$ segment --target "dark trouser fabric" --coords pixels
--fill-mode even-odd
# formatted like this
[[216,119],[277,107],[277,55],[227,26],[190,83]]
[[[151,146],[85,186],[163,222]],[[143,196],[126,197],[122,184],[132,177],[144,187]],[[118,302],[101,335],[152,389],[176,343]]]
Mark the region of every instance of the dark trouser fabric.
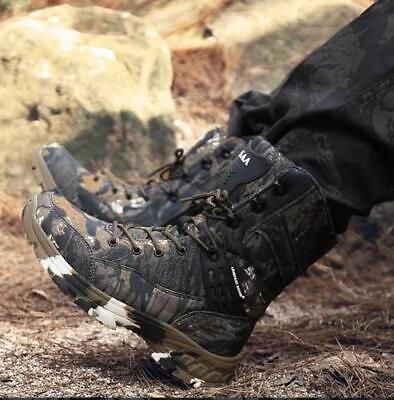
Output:
[[297,66],[279,88],[270,96],[251,91],[234,100],[231,108],[229,126],[230,133],[258,134],[265,130],[264,134],[271,143],[279,147],[284,154],[298,164],[311,172],[320,183],[327,196],[338,231],[344,230],[351,215],[368,215],[374,204],[394,199],[394,0],[378,0],[375,4]]

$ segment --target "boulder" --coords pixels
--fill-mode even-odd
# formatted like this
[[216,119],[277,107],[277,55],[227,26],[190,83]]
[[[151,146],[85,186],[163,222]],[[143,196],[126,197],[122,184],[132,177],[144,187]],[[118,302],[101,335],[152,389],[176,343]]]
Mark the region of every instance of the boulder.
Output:
[[[173,90],[178,112],[182,119],[195,126],[193,132],[199,134],[198,126],[226,122],[229,103],[236,96],[251,89],[269,92],[279,85],[289,71],[309,53],[332,36],[336,32],[360,14],[363,9],[355,0],[247,0],[243,1],[215,0],[203,0],[198,2],[190,0],[169,0],[160,2],[143,0],[135,0],[128,6],[133,12],[152,22],[169,45],[173,53],[174,70],[175,74]],[[365,8],[369,0],[362,2]]]
[[34,0],[27,7],[40,7],[67,2],[77,5],[95,4],[118,9],[126,10],[151,22],[166,41],[172,50],[173,55],[175,78],[173,88],[178,114],[180,131],[177,136],[177,141],[183,144],[191,143],[201,132],[214,124],[226,122],[228,105],[233,97],[251,88],[267,92],[276,87],[288,72],[307,54],[355,17],[365,8],[372,4],[373,0],[204,0],[197,1],[193,0],[100,0],[94,2],[90,0]]
[[[125,12],[91,7],[78,9],[65,6],[48,8],[19,19],[12,19],[0,26],[0,53],[6,55],[0,66],[0,83],[7,94],[15,85],[15,69],[25,68],[15,93],[21,92],[29,99],[21,101],[6,94],[4,98],[13,115],[4,118],[2,136],[11,138],[12,154],[21,151],[20,157],[9,163],[0,152],[0,167],[7,165],[7,173],[13,179],[26,169],[22,161],[30,149],[18,141],[14,143],[14,137],[33,137],[37,139],[33,144],[48,141],[48,137],[64,142],[78,156],[87,161],[95,159],[95,167],[107,162],[116,173],[133,170],[137,164],[139,172],[143,174],[151,169],[150,159],[155,158],[154,167],[167,157],[169,148],[176,142],[187,147],[205,130],[218,123],[226,124],[228,107],[233,97],[251,88],[267,92],[275,88],[285,76],[302,58],[361,12],[360,1],[365,7],[371,0],[248,0],[242,1],[222,0],[167,0],[158,2],[150,0],[118,1],[103,0],[98,2],[72,0],[74,4],[99,4],[116,7],[129,11],[151,23],[171,48],[174,70],[173,93],[177,108],[175,124],[177,128],[175,137],[167,120],[173,106],[169,91],[171,80],[170,57],[161,39],[147,40],[145,32],[153,32],[152,26]],[[12,57],[2,31],[8,30],[16,32],[14,40],[22,56]],[[60,38],[76,45],[66,54],[72,60],[65,62]],[[31,25],[23,26],[23,21],[32,21],[44,27],[41,35]],[[11,127],[17,125],[18,135],[5,134],[7,125]],[[99,50],[88,51],[92,47],[108,49],[116,55],[116,61],[111,61],[111,53]],[[50,63],[52,78],[43,79],[45,66]],[[70,33],[69,37],[48,33],[59,29]],[[148,91],[142,96],[136,88],[144,87]],[[73,78],[77,89],[69,89]],[[101,68],[101,77],[97,79],[94,75]],[[144,51],[145,61],[141,61],[141,47]],[[86,80],[85,70],[93,71]],[[8,99],[12,99],[18,106],[11,105]],[[143,64],[144,78],[140,79]],[[55,77],[53,70],[61,71]],[[54,108],[53,103],[63,102]],[[11,81],[4,86],[4,79]]]
[[78,8],[65,5],[36,11],[25,16],[7,20],[0,25],[0,188],[9,190],[30,187],[32,179],[29,169],[29,161],[32,151],[42,144],[56,141],[64,144],[89,167],[111,167],[117,173],[138,171],[144,174],[165,160],[173,150],[174,138],[171,117],[174,107],[171,93],[172,73],[171,54],[166,44],[151,24],[128,13],[96,7]]
[[[273,2],[266,0],[251,0],[243,4],[235,4],[227,9],[227,12],[214,21],[211,27],[213,33],[226,43],[232,43],[232,52],[237,60],[233,69],[233,81],[230,89],[231,97],[252,89],[268,93],[275,89],[283,80],[288,73],[308,54],[325,42],[339,30],[359,15],[363,9],[352,0],[277,0]],[[228,27],[233,25],[238,18],[243,23],[236,28],[241,32],[234,35]]]
[[[184,70],[189,69],[199,61],[202,64],[210,61],[212,65],[211,71],[221,77],[222,93],[230,99],[251,88],[265,92],[273,90],[293,67],[299,63],[308,53],[323,43],[362,12],[363,8],[352,0],[256,0],[236,1],[214,0],[210,2],[210,7],[203,8],[201,4],[189,7],[189,13],[179,22],[173,16],[177,4],[180,9],[186,4],[181,0],[164,1],[161,9],[148,6],[153,2],[144,2],[146,8],[135,10],[154,24],[173,50],[175,59],[181,59]],[[211,79],[200,78],[204,86],[210,85]],[[172,21],[171,27],[165,21]],[[175,79],[179,70],[175,69]],[[199,57],[193,57],[194,52]]]

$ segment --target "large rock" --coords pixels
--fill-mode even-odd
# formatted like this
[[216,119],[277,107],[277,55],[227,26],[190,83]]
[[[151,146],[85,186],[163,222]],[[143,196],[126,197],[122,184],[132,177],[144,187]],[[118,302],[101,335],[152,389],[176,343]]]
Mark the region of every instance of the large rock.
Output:
[[31,182],[31,176],[28,172],[28,161],[33,150],[41,144],[56,141],[63,143],[89,166],[99,167],[106,163],[116,172],[137,170],[144,173],[167,158],[173,147],[174,137],[169,117],[173,111],[173,103],[171,95],[172,71],[170,50],[151,24],[126,12],[114,11],[98,7],[76,8],[64,5],[37,11],[23,17],[10,19],[0,25],[0,188],[14,189],[29,186]]
[[175,75],[173,90],[179,115],[191,125],[195,134],[199,133],[198,126],[207,123],[226,123],[228,105],[234,97],[250,89],[270,92],[283,80],[287,73],[311,51],[360,14],[363,8],[353,0],[250,0],[241,1],[213,0],[197,2],[190,0],[169,0],[161,2],[137,0],[129,5],[135,13],[142,16],[153,23],[172,49]]
[[[148,7],[153,2],[145,2],[145,9],[138,12],[153,23],[169,44],[177,59],[181,59],[185,70],[198,63],[210,62],[212,66],[211,71],[221,77],[222,92],[231,98],[251,88],[267,92],[275,88],[289,71],[310,52],[328,39],[336,32],[360,14],[363,9],[353,0],[256,0],[238,1],[212,0],[204,12],[197,6],[189,6],[189,14],[177,23],[177,19],[172,18],[177,4],[180,10],[184,5],[182,0],[171,0],[163,3],[161,10]],[[201,77],[204,86],[212,82]],[[191,57],[193,51],[198,55],[198,59]],[[173,21],[171,27],[166,24],[166,20]],[[220,57],[223,61],[219,62],[213,54]],[[205,49],[205,60],[202,54]]]
[[[213,32],[218,31],[218,37],[226,43],[233,43],[233,52],[238,50],[238,61],[230,90],[232,97],[252,88],[266,93],[271,91],[277,87],[288,73],[308,54],[325,42],[339,30],[361,13],[362,8],[352,0],[277,0],[273,2],[266,0],[252,0],[245,5],[232,6],[212,24]],[[238,18],[242,21],[242,25],[238,25],[236,36],[228,27],[233,25]]]

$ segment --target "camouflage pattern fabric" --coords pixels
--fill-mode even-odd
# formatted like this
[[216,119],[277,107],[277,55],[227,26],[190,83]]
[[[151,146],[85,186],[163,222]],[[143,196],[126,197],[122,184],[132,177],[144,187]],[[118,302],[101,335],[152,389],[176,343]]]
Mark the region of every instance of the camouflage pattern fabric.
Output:
[[293,70],[277,90],[269,96],[253,91],[245,94],[234,100],[230,115],[230,134],[247,128],[250,134],[259,133],[264,126],[268,126],[265,136],[271,143],[279,147],[286,156],[312,173],[322,186],[327,198],[337,205],[331,207],[334,218],[338,213],[346,219],[352,214],[367,215],[376,203],[394,199],[394,176],[391,172],[394,167],[394,2],[390,0],[379,0],[359,17],[345,27],[330,40],[311,54]]

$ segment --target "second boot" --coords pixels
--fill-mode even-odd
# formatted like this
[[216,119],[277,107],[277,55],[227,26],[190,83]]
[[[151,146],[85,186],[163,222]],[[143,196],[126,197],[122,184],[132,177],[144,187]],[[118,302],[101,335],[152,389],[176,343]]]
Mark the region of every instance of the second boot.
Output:
[[45,191],[53,190],[64,196],[73,204],[84,211],[103,220],[112,222],[116,220],[125,223],[132,223],[146,226],[153,225],[165,225],[174,221],[183,215],[193,213],[189,204],[181,202],[181,198],[197,193],[215,188],[221,174],[233,157],[235,152],[246,144],[241,137],[227,137],[227,131],[221,128],[217,128],[210,131],[187,152],[182,149],[175,150],[175,160],[161,167],[152,174],[156,179],[148,181],[145,185],[135,186],[129,185],[108,172],[102,173],[93,173],[84,168],[64,147],[58,144],[45,145],[35,152],[32,159],[32,167],[35,178]]

